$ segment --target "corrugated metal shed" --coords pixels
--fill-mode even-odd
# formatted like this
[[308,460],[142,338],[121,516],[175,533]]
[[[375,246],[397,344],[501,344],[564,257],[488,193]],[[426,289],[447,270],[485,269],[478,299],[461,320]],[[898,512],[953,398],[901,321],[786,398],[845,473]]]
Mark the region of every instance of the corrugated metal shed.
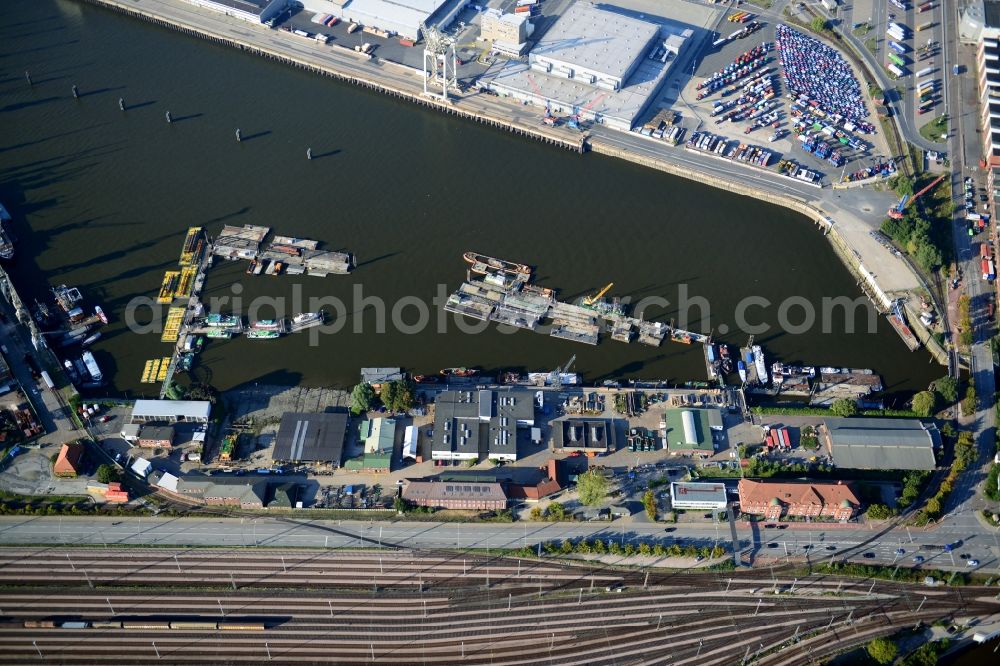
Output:
[[839,467],[850,469],[894,469],[931,470],[936,464],[934,449],[939,441],[939,433],[934,425],[926,425],[913,419],[847,418],[830,418],[823,422],[834,463]]

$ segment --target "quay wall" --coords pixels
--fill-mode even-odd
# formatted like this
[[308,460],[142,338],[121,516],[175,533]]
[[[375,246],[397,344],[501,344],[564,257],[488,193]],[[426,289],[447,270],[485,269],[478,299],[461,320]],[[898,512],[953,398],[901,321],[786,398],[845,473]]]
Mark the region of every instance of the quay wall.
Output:
[[[220,35],[203,27],[179,23],[148,9],[134,6],[123,0],[80,0],[85,2],[159,26],[204,39],[301,69],[437,110],[452,115],[461,117],[575,152],[582,153],[585,148],[585,139],[582,135],[572,139],[547,131],[543,127],[535,128],[521,125],[510,120],[481,111],[456,107],[453,103],[438,98],[404,90],[363,75],[342,70],[332,66],[322,65],[274,49],[252,45]],[[381,61],[386,65],[413,72],[418,70],[386,61]],[[353,51],[342,48],[345,55],[354,55]]]

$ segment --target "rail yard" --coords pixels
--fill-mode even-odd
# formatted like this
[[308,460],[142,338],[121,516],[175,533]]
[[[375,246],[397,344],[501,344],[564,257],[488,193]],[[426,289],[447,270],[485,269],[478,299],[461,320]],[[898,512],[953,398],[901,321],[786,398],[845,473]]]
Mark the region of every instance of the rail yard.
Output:
[[92,549],[7,548],[0,551],[3,615],[0,624],[0,658],[5,663],[196,663],[209,659],[226,663],[312,663],[337,655],[337,663],[529,663],[728,664],[745,658],[761,664],[805,664],[906,626],[992,615],[1000,604],[986,588],[957,588],[850,579],[791,569],[694,573],[620,568],[592,563],[568,564],[545,560],[451,552],[292,550]]

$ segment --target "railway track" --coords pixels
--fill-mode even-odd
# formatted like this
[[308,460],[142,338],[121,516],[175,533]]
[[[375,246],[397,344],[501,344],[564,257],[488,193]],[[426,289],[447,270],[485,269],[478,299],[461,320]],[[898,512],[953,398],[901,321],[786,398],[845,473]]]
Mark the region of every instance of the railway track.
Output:
[[[947,615],[996,612],[1000,606],[987,591],[928,588],[888,581],[863,581],[826,575],[796,577],[792,569],[707,573],[625,570],[608,567],[448,553],[287,551],[0,549],[0,663],[120,664],[173,663],[325,663],[660,664],[734,664],[747,656],[754,662],[792,666],[845,649],[918,620],[928,622]],[[222,629],[220,624],[257,629]]]

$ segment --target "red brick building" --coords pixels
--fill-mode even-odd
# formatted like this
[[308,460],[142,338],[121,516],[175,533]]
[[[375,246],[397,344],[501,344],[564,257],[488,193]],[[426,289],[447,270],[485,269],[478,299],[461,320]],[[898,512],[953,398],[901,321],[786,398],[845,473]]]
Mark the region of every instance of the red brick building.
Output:
[[759,515],[768,520],[776,520],[784,516],[827,517],[842,521],[848,520],[857,514],[861,504],[850,482],[773,482],[742,479],[738,485],[741,511],[746,514]]
[[83,443],[75,441],[63,445],[53,466],[53,472],[55,476],[72,478],[77,476],[80,472],[85,451]]

